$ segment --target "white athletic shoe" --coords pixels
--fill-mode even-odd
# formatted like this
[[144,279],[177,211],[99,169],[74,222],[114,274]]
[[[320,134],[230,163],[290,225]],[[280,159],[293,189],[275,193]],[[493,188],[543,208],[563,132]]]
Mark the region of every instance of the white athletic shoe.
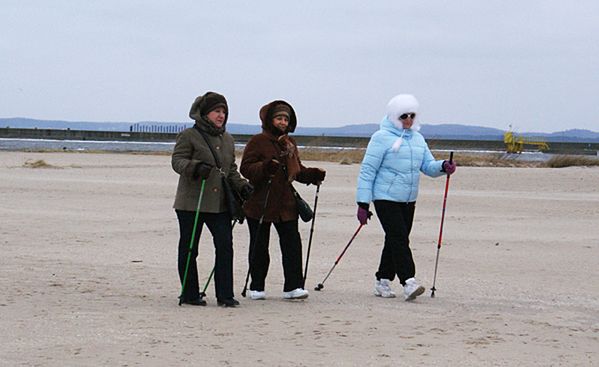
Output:
[[252,300],[263,300],[266,298],[266,294],[265,291],[261,291],[249,290],[249,298]]
[[301,288],[297,288],[293,290],[288,292],[283,292],[283,298],[286,299],[303,299],[308,298],[309,292],[306,290]]
[[404,292],[405,300],[408,301],[413,300],[418,296],[425,292],[425,288],[418,283],[415,278],[409,278],[405,283],[404,288]]
[[396,295],[393,291],[390,286],[391,282],[389,279],[381,279],[375,281],[375,286],[374,295],[377,296],[385,298],[392,298],[396,297]]

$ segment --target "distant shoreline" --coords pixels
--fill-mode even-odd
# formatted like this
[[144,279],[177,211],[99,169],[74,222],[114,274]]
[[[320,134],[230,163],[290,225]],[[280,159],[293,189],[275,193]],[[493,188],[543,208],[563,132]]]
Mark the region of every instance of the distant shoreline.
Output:
[[[54,129],[28,129],[0,128],[0,150],[19,150],[23,147],[44,147],[59,150],[64,146],[68,149],[85,149],[115,151],[161,151],[170,150],[176,139],[177,133],[136,132],[95,131]],[[427,138],[428,146],[434,150],[466,150],[487,151],[500,153],[505,152],[505,143],[500,140],[475,140],[441,139]],[[309,148],[313,147],[338,149],[349,148],[366,148],[370,137],[307,136],[297,135],[292,135],[299,145]],[[549,142],[549,149],[545,153],[554,154],[587,155],[597,156],[599,150],[599,143],[561,142]],[[252,135],[246,134],[233,134],[236,142],[244,145]],[[529,148],[524,151],[533,152],[537,150],[533,147]],[[54,142],[54,144],[48,144],[43,142]]]

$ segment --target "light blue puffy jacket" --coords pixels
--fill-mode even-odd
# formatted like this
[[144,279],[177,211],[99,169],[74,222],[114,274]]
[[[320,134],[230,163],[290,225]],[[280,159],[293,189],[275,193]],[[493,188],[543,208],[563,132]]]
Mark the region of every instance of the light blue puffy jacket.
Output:
[[[415,202],[417,197],[420,176],[420,172],[432,177],[437,177],[446,174],[441,171],[443,160],[435,160],[429,149],[424,137],[418,132],[411,129],[398,129],[386,116],[380,124],[380,129],[372,135],[362,163],[357,185],[356,202],[367,203],[376,200],[387,200],[397,202]],[[394,151],[393,147],[402,138],[398,151]]]

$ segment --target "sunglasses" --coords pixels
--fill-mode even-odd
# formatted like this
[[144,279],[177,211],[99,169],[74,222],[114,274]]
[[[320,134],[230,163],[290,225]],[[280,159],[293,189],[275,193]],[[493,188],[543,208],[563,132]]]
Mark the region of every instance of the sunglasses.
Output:
[[402,120],[406,120],[409,116],[412,120],[413,119],[416,117],[416,113],[405,113],[401,115],[398,117]]

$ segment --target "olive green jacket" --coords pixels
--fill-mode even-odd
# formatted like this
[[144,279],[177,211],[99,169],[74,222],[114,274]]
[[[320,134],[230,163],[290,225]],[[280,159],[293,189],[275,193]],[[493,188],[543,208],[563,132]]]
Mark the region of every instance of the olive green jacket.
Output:
[[[180,175],[174,204],[174,208],[178,210],[196,211],[201,187],[202,179],[193,179],[194,167],[200,162],[204,162],[214,166],[206,182],[199,212],[220,213],[227,211],[227,207],[223,190],[221,174],[217,168],[215,160],[208,146],[199,131],[194,128],[188,128],[178,134],[171,161],[172,168]],[[235,161],[234,141],[231,135],[223,130],[217,131],[212,124],[204,119],[196,120],[196,126],[200,128],[213,147],[220,160],[222,170],[228,179],[233,189],[239,192],[243,186],[248,182],[240,176]]]

